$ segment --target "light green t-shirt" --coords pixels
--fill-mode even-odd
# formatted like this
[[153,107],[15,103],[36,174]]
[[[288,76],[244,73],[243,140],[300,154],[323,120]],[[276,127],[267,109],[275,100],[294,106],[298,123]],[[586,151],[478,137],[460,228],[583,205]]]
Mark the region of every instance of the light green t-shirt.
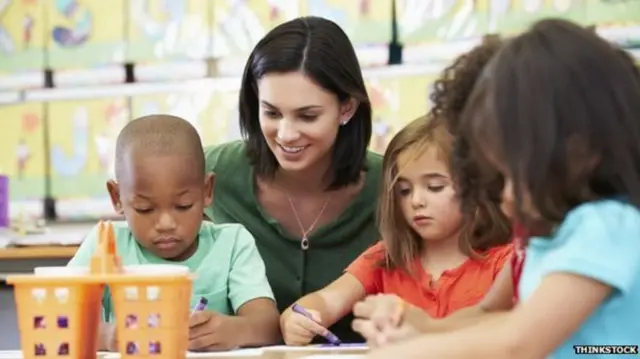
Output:
[[[191,301],[191,309],[195,306],[200,297],[208,299],[207,309],[229,315],[236,313],[241,306],[251,300],[258,298],[275,299],[265,273],[265,265],[256,247],[254,237],[240,224],[214,224],[203,220],[199,233],[198,249],[191,257],[181,262],[169,261],[156,256],[142,248],[134,238],[126,222],[113,222],[117,251],[121,257],[123,265],[156,264],[179,264],[187,266],[195,276]],[[97,226],[85,239],[75,255],[67,265],[71,266],[89,266],[97,244]],[[112,322],[113,314],[110,292],[106,290],[103,299],[104,320]]]

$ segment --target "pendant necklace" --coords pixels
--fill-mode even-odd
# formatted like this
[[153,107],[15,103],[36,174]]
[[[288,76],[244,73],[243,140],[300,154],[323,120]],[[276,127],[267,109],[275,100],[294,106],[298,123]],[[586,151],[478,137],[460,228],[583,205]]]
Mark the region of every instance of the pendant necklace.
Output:
[[294,215],[302,233],[302,236],[300,244],[302,250],[306,251],[309,247],[309,242],[308,235],[312,232],[320,218],[324,212],[332,196],[330,195],[326,200],[319,213],[309,228],[305,230],[300,219],[297,211],[289,194],[285,190],[285,194],[289,202]]

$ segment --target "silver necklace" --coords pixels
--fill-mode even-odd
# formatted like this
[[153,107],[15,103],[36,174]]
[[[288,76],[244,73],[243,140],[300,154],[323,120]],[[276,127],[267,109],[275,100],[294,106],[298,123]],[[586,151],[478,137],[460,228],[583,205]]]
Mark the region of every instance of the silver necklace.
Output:
[[300,243],[301,249],[306,251],[309,247],[309,242],[308,235],[312,232],[320,218],[324,212],[327,206],[331,199],[332,195],[327,198],[324,204],[319,213],[309,228],[305,230],[302,224],[297,211],[289,194],[285,190],[285,194],[289,202],[294,215],[302,233],[302,238]]

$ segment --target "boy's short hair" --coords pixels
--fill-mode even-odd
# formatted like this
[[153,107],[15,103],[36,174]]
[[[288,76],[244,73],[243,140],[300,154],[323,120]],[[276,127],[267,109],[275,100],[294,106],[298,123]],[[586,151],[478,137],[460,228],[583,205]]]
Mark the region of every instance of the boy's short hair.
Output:
[[166,155],[172,154],[187,155],[193,158],[197,164],[197,170],[201,172],[203,179],[205,172],[205,162],[202,144],[199,134],[193,125],[180,117],[162,114],[154,114],[135,119],[125,125],[118,136],[116,143],[115,170],[116,179],[121,180],[124,175],[123,161],[126,155],[130,153],[147,156]]

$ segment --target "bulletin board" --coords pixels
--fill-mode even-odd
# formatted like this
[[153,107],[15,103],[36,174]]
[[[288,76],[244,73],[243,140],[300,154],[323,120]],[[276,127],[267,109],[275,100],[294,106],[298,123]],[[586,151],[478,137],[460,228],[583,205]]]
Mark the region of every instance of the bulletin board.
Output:
[[47,108],[49,123],[49,151],[51,167],[51,194],[58,202],[58,215],[62,218],[97,217],[112,213],[106,189],[106,181],[114,177],[115,142],[120,131],[129,120],[129,114],[126,98],[108,98],[100,99],[49,102]]
[[47,27],[46,38],[49,66],[54,69],[86,69],[98,67],[104,65],[115,64],[124,62],[125,48],[125,21],[126,15],[125,0],[57,0],[47,2],[46,17]]
[[9,177],[10,201],[10,214],[13,218],[21,212],[38,216],[42,214],[42,202],[45,196],[45,181],[46,177],[45,166],[46,157],[45,140],[44,105],[40,103],[21,103],[23,104],[5,105],[0,106],[2,114],[0,120],[2,131],[6,134],[0,142],[0,172]]
[[216,101],[216,93],[211,89],[204,89],[199,91],[188,91],[135,96],[131,98],[132,114],[133,118],[154,114],[168,114],[180,117],[190,122],[197,130],[204,145],[212,144],[217,141],[219,131],[225,125],[221,118],[213,115],[218,101]]
[[430,108],[428,99],[431,86],[437,74],[419,73],[413,74],[403,74],[399,76],[390,76],[370,77],[366,78],[367,90],[372,103],[373,111],[373,134],[370,147],[374,152],[383,153],[388,143],[395,134],[407,124],[419,117],[425,115]]
[[21,0],[2,0],[0,6],[0,76],[14,74],[29,71],[40,70],[45,67],[45,11],[44,0],[25,1]]
[[207,0],[182,0],[178,1],[156,0],[128,0],[127,43],[127,61],[141,63],[151,63],[156,62],[205,59],[210,55],[211,45],[211,36],[208,16],[211,12],[212,2]]
[[586,23],[586,6],[587,0],[487,0],[489,17],[488,32],[509,35],[513,35],[526,30],[531,24],[540,19],[545,18],[562,18],[580,23]]
[[[353,0],[349,1],[331,0],[302,0],[302,6],[301,10],[304,15],[308,15],[317,16],[329,19],[335,22],[343,29],[350,39],[356,49],[365,49],[378,46],[386,46],[391,42],[392,30],[392,0]],[[366,64],[377,61],[377,59],[367,59],[361,57],[369,55],[366,51],[360,51],[359,56],[360,62]],[[384,64],[388,61],[385,59]]]
[[213,145],[235,140],[241,139],[239,111],[239,89],[232,88],[220,89],[214,92],[212,116],[203,122],[202,125],[204,134],[203,139],[206,145]]
[[220,72],[224,74],[236,74],[240,73],[248,55],[256,44],[266,33],[279,24],[297,17],[301,15],[300,0],[280,0],[276,1],[254,0],[237,1],[221,0],[213,0],[212,15],[212,54],[214,58],[224,59],[229,66],[221,65]]
[[487,31],[487,23],[488,19],[487,6],[482,4],[483,0],[396,0],[396,10],[400,35],[400,41],[407,46],[414,46],[424,44],[446,42],[483,36]]
[[636,1],[624,1],[586,0],[586,23],[598,26],[627,26],[640,25],[640,2]]

